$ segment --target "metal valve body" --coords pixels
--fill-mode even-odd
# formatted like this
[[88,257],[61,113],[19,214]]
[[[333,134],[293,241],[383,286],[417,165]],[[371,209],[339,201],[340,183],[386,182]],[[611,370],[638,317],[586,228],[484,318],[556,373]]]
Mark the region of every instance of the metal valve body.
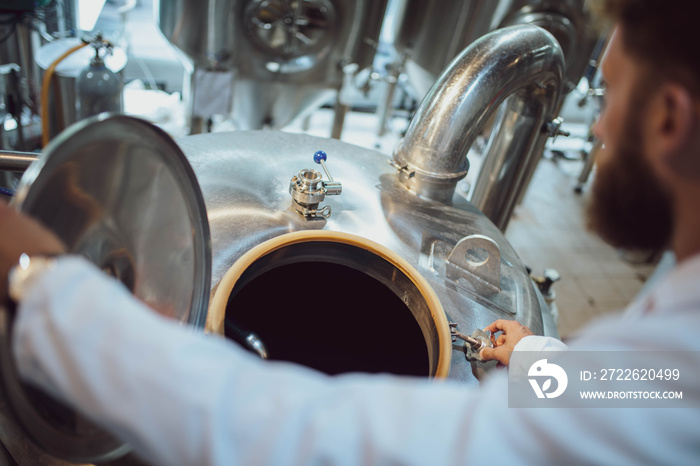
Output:
[[324,200],[326,195],[339,195],[342,191],[342,185],[339,181],[334,181],[325,164],[327,157],[326,153],[322,151],[317,151],[314,155],[314,161],[322,166],[328,178],[328,181],[324,181],[320,172],[312,169],[302,169],[297,175],[293,176],[290,182],[289,191],[292,197],[295,210],[300,214],[308,218],[316,218],[320,217],[326,219],[330,217],[331,211],[331,206],[325,206],[319,209],[319,204]]

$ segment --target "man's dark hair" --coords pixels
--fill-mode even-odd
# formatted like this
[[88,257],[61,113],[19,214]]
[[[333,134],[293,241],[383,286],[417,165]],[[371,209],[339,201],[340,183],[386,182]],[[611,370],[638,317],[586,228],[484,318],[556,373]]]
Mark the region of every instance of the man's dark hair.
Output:
[[700,30],[700,1],[696,0],[593,0],[593,8],[605,17],[622,26],[622,43],[629,54],[645,63],[649,71],[651,81],[668,80],[677,81],[700,99],[700,48],[698,44],[698,34]]

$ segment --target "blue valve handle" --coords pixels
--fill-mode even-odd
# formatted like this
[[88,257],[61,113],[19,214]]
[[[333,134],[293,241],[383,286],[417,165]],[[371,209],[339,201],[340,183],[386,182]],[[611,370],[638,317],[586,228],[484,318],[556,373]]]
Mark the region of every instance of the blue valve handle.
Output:
[[11,189],[3,187],[0,187],[0,194],[10,197],[12,197],[15,195],[15,191]]
[[329,180],[330,181],[334,181],[327,168],[324,162],[327,160],[327,154],[323,151],[318,151],[314,154],[313,158],[316,163],[322,165],[323,169],[327,176]]

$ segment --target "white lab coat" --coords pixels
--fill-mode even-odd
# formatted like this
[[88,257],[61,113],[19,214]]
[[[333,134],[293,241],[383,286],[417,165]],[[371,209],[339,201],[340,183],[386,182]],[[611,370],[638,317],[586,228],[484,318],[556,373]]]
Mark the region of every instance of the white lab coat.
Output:
[[[83,259],[64,257],[57,268],[40,277],[20,307],[14,330],[13,350],[23,377],[73,404],[133,446],[144,459],[158,465],[307,464],[410,464],[433,465],[466,464],[700,464],[700,409],[516,409],[507,407],[507,377],[504,370],[494,374],[476,391],[453,381],[440,382],[391,376],[349,375],[331,377],[291,364],[265,362],[220,337],[195,335],[190,329],[156,315]],[[633,304],[623,316],[605,318],[587,327],[570,346],[576,349],[617,350],[700,350],[700,255],[679,265],[645,300]],[[700,360],[679,360],[685,397],[698,399],[700,387]],[[516,349],[556,348],[561,345],[546,337],[526,337]],[[510,370],[518,370],[516,354]]]

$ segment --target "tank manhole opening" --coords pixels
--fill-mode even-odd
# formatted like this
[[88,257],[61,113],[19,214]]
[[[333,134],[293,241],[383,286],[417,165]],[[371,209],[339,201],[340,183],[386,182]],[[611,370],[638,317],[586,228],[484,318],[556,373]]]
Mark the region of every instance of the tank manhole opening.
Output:
[[220,329],[229,338],[237,340],[246,332],[255,332],[266,347],[269,359],[294,362],[332,375],[351,372],[384,373],[418,376],[445,376],[438,373],[440,355],[445,355],[440,346],[448,344],[448,356],[452,343],[442,340],[433,313],[438,312],[444,314],[436,299],[429,296],[403,268],[361,245],[316,240],[283,245],[261,255],[248,262],[228,290],[216,290],[229,293],[225,305],[225,317]]

